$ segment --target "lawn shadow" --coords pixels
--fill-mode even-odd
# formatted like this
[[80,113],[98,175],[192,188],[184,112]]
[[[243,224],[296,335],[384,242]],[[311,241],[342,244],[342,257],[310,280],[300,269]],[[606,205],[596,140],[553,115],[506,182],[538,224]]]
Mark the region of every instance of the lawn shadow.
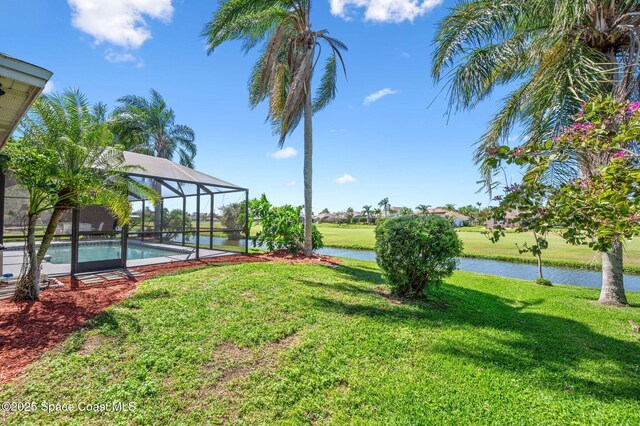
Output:
[[[417,301],[409,305],[380,304],[374,299],[349,303],[331,297],[311,296],[312,302],[320,310],[334,312],[340,315],[367,317],[378,323],[397,324],[414,324],[418,327],[443,328],[474,328],[474,344],[455,338],[445,337],[434,342],[432,349],[490,370],[518,371],[538,375],[537,383],[541,386],[553,390],[562,390],[570,386],[573,392],[581,392],[604,401],[612,401],[616,399],[636,399],[640,392],[640,375],[631,368],[640,364],[640,343],[621,340],[594,332],[588,325],[572,319],[530,311],[536,306],[546,303],[544,299],[517,301],[476,290],[446,284],[441,287],[442,298],[448,302],[449,307],[445,310],[437,310],[427,301]],[[348,267],[340,271],[358,280],[377,283],[384,282],[379,273]],[[601,380],[586,378],[580,371],[580,365],[589,362],[602,365]],[[349,286],[334,285],[332,290],[349,294],[369,292],[354,289]]]

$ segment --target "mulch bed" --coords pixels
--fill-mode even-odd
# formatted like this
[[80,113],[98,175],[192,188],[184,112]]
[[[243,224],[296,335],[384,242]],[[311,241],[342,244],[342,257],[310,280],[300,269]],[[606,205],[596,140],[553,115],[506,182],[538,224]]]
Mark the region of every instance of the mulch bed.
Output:
[[0,301],[0,384],[15,380],[23,370],[43,353],[65,340],[67,336],[86,322],[110,306],[128,297],[137,287],[139,283],[156,275],[171,272],[176,270],[210,264],[260,262],[282,262],[318,264],[333,266],[339,264],[340,260],[325,256],[315,255],[311,257],[293,256],[284,250],[278,252],[253,255],[235,255],[135,268],[130,270],[145,275],[106,283],[86,285],[79,283],[68,276],[59,278],[65,287],[47,289],[40,294],[39,300],[31,302],[12,302],[8,300]]

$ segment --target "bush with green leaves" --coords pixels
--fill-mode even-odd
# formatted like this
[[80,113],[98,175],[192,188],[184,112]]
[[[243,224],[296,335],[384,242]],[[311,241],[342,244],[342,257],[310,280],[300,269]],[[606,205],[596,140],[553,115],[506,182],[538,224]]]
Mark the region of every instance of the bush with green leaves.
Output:
[[456,258],[462,254],[462,243],[452,225],[446,218],[433,215],[411,215],[386,219],[381,221],[375,229],[377,262],[397,294],[408,297],[417,297],[422,296],[424,292],[440,284],[445,277],[451,276],[457,266]]
[[[301,220],[302,206],[294,207],[290,205],[285,205],[278,207],[273,207],[264,194],[260,198],[251,200],[249,205],[250,217],[254,220],[259,221],[262,227],[253,238],[254,247],[261,246],[265,247],[270,251],[285,249],[292,254],[297,254],[304,249],[304,225]],[[313,225],[312,232],[312,248],[315,250],[323,247],[322,236],[315,225]]]

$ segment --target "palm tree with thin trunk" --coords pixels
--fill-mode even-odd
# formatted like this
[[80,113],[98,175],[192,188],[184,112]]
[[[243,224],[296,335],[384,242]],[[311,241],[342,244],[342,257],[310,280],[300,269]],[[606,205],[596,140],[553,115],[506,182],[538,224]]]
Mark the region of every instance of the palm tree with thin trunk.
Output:
[[364,205],[362,208],[362,213],[365,214],[367,223],[368,225],[370,222],[372,205]]
[[195,142],[195,133],[192,128],[185,125],[176,123],[175,113],[166,103],[163,97],[156,91],[151,89],[149,98],[133,95],[128,95],[118,99],[119,104],[114,111],[111,120],[111,128],[117,139],[127,150],[177,161],[182,165],[193,168],[197,149]]
[[[267,1],[239,0],[223,0],[219,8],[205,27],[201,35],[206,39],[209,55],[224,41],[242,40],[245,52],[260,44],[264,45],[262,52],[253,69],[249,82],[250,105],[254,108],[264,101],[268,101],[267,120],[271,123],[274,133],[279,135],[279,144],[281,148],[287,137],[291,135],[302,119],[304,123],[304,252],[307,256],[312,254],[312,176],[313,140],[312,122],[313,114],[325,108],[336,97],[337,63],[341,64],[346,76],[341,51],[346,51],[347,47],[337,39],[330,37],[327,30],[312,31],[310,19],[311,0]],[[312,99],[312,78],[321,52],[321,41],[329,47],[329,52],[315,97]]]
[[[541,142],[555,137],[580,109],[583,102],[601,95],[612,94],[616,102],[639,98],[638,69],[640,58],[640,3],[634,0],[478,0],[459,2],[439,24],[435,38],[432,72],[434,80],[448,79],[450,110],[471,109],[490,96],[497,87],[512,83],[518,86],[505,99],[478,142],[475,156],[489,190],[493,187],[493,169],[488,153],[492,147],[507,143],[515,132],[524,139]],[[620,240],[609,253],[603,253],[603,279],[600,304],[626,304],[622,270],[622,244]],[[576,151],[573,167],[554,167],[546,178],[553,184],[578,176],[588,176],[607,162],[609,158],[594,158]]]
[[429,213],[429,209],[431,208],[431,205],[419,204],[416,208],[421,214],[425,215]]
[[378,204],[378,205],[382,210],[384,212],[384,216],[388,216],[388,212],[391,207],[390,202],[389,204],[389,199],[388,197],[384,197]]
[[[133,95],[128,95],[118,99],[119,104],[114,111],[110,121],[111,128],[117,140],[126,150],[176,161],[184,166],[193,168],[197,149],[195,142],[195,132],[188,126],[176,123],[175,113],[166,103],[163,97],[156,91],[151,89],[149,98]],[[159,232],[162,228],[162,218],[163,204],[159,204],[154,211],[154,231]],[[162,190],[160,182],[154,181],[153,187],[160,194]]]

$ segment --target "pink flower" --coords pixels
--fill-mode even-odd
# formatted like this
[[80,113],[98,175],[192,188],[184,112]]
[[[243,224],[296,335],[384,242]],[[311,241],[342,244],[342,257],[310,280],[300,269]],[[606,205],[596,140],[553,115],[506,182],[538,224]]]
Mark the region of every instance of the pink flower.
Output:
[[516,183],[516,184],[509,185],[505,187],[505,193],[507,193],[507,194],[515,192],[520,189],[520,185]]
[[630,104],[629,105],[627,109],[627,113],[632,113],[640,109],[640,102],[634,102]]
[[623,150],[618,150],[613,156],[614,159],[620,159],[625,157],[626,156],[626,152]]

